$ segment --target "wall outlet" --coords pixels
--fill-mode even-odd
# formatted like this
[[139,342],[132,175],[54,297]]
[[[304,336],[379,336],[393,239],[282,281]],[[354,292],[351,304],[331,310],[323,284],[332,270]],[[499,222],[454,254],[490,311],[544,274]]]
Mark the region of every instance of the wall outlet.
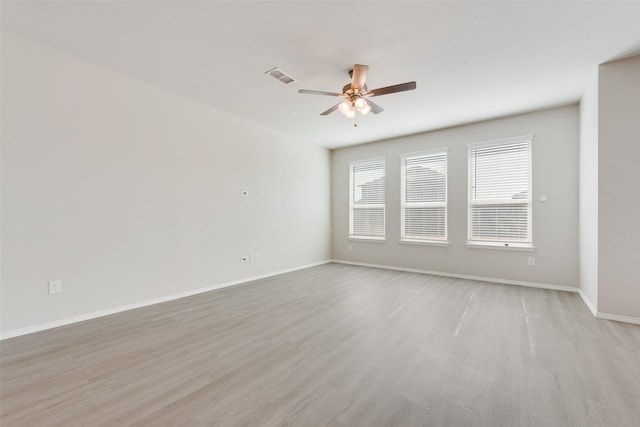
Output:
[[54,281],[50,281],[48,284],[48,293],[51,294],[58,294],[62,292],[62,284],[61,280],[56,280]]
[[533,257],[528,257],[528,265],[531,266],[535,266],[535,258]]
[[246,256],[242,256],[240,260],[242,261],[240,262],[246,262],[248,261],[248,257]]

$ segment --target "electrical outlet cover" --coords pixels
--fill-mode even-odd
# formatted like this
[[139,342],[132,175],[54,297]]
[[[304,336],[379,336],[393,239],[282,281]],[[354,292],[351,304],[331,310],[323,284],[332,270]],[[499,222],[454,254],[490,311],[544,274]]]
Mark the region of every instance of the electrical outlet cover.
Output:
[[48,288],[49,294],[56,294],[61,293],[62,289],[62,283],[59,279],[54,281],[50,281],[48,285]]

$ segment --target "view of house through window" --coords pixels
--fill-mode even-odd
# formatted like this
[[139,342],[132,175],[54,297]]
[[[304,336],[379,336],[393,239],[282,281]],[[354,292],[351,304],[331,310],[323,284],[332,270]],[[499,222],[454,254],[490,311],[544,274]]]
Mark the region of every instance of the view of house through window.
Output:
[[350,163],[350,237],[373,239],[380,239],[385,237],[385,159],[381,158],[359,161]]

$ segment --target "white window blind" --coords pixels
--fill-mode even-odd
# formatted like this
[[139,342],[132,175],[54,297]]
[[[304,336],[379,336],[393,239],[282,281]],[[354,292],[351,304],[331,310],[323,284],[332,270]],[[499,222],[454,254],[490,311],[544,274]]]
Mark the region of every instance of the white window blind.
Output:
[[532,214],[531,210],[532,190],[532,135],[468,145],[469,188],[468,213],[468,238],[470,243],[481,243],[508,246],[530,247],[532,243]]
[[432,151],[401,156],[401,239],[412,241],[431,241],[446,242],[447,238],[447,149]]
[[385,157],[367,160],[350,162],[350,237],[361,238],[380,239],[385,237]]

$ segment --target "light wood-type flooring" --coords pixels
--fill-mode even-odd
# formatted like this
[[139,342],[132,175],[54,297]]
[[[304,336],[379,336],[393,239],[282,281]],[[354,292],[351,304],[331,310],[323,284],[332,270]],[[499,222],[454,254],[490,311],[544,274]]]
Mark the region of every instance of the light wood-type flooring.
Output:
[[18,426],[367,426],[640,426],[640,326],[595,319],[577,294],[337,264],[328,264],[1,342],[1,427]]

